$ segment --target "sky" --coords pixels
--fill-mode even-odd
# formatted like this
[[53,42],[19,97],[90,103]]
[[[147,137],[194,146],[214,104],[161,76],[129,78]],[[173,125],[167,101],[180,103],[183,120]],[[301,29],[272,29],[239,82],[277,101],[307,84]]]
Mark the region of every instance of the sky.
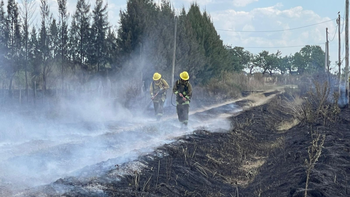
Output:
[[[169,0],[178,14],[182,8],[188,10],[190,6],[194,2],[198,4],[202,11],[206,11],[211,17],[214,25],[224,44],[232,46],[240,46],[255,54],[265,50],[275,54],[278,50],[282,52],[282,56],[293,54],[301,49],[304,45],[318,45],[325,49],[326,35],[326,28],[329,29],[328,37],[329,37],[331,67],[335,67],[336,61],[338,61],[338,40],[336,19],[340,11],[341,19],[341,59],[345,58],[344,39],[345,0],[196,0]],[[118,29],[119,15],[120,10],[125,11],[127,0],[105,0],[108,4],[109,23],[113,26]],[[68,0],[68,9],[71,16],[74,14],[77,0]],[[57,0],[49,0],[50,7],[53,13],[57,13]],[[94,0],[90,0],[92,9],[95,4]],[[40,0],[35,0],[37,5],[40,5]],[[161,0],[154,0],[155,2],[160,4]]]
[[[301,49],[304,45],[320,45],[324,51],[325,48],[326,34],[326,27],[329,31],[330,53],[331,66],[338,60],[338,40],[336,19],[339,11],[341,16],[341,30],[343,33],[341,39],[344,43],[345,0],[281,0],[206,0],[197,2],[203,10],[207,11],[210,15],[219,35],[220,35],[225,45],[240,46],[255,54],[265,50],[275,54],[279,49],[282,53],[282,56],[293,54]],[[180,1],[174,1],[175,7],[183,5],[188,7],[192,1],[183,0],[181,4]],[[342,44],[342,60],[345,55],[344,44]]]

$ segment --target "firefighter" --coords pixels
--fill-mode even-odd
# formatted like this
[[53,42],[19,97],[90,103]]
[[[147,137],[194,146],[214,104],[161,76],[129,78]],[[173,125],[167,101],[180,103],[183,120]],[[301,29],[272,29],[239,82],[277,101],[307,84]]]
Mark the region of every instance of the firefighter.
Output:
[[189,82],[189,74],[185,71],[181,73],[180,74],[180,79],[176,81],[173,88],[173,92],[176,96],[176,109],[178,117],[178,119],[182,124],[182,128],[186,128],[188,124],[189,106],[191,100],[192,94],[192,87],[190,83]]
[[160,74],[156,72],[153,76],[153,80],[150,86],[150,90],[151,98],[153,102],[156,118],[158,120],[160,120],[163,115],[163,107],[166,97],[166,92],[169,87],[168,83],[163,79],[161,78],[161,74]]

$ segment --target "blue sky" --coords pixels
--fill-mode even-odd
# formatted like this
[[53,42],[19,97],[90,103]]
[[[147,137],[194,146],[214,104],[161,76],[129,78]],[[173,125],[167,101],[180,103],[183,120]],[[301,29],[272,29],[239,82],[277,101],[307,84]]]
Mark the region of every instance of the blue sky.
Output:
[[[206,11],[210,15],[215,26],[224,44],[234,46],[241,46],[252,53],[256,54],[264,50],[274,53],[279,49],[283,56],[293,54],[301,49],[304,45],[319,45],[324,49],[326,37],[326,28],[329,28],[330,54],[331,66],[335,67],[335,62],[338,58],[338,41],[336,20],[339,11],[342,18],[341,28],[342,34],[342,60],[345,56],[344,43],[344,38],[345,0],[200,0],[196,1],[190,0],[169,0],[178,13],[184,7],[187,11],[192,2],[196,2],[200,7],[202,11]],[[109,18],[109,22],[118,29],[119,13],[120,10],[125,10],[127,0],[105,0],[108,2]],[[68,0],[68,10],[72,16],[75,9],[77,0]],[[52,12],[57,13],[57,0],[49,0]],[[95,4],[95,0],[90,0],[92,9]],[[276,32],[255,32],[258,31],[270,31],[277,30]],[[35,0],[38,6],[41,0]],[[161,2],[161,0],[154,0],[154,2]]]
[[[255,54],[265,50],[275,53],[279,49],[283,55],[288,55],[293,54],[301,49],[304,45],[319,45],[324,49],[326,38],[326,28],[329,28],[330,54],[331,65],[335,68],[335,63],[338,59],[338,38],[336,21],[331,19],[336,19],[339,11],[341,16],[342,48],[341,53],[342,60],[345,56],[344,43],[345,0],[205,0],[196,2],[212,16],[213,22],[224,43],[228,45],[245,47],[245,49]],[[188,7],[192,1],[183,0],[185,7]],[[256,31],[269,31],[271,30],[286,30],[275,32],[253,32]],[[251,32],[238,32],[240,31],[253,31]],[[174,1],[177,6],[179,1]]]

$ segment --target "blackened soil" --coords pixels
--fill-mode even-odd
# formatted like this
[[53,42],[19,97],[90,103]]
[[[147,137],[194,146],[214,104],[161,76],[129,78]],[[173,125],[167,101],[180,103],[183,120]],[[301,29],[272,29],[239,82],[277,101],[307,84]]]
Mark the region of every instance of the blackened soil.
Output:
[[[288,130],[281,131],[277,129],[281,122],[293,122],[293,117],[288,111],[281,107],[284,96],[280,95],[267,104],[245,111],[234,117],[230,118],[232,122],[232,129],[221,133],[213,133],[203,130],[197,130],[192,134],[178,139],[176,143],[163,146],[152,154],[143,157],[139,159],[146,167],[140,172],[135,171],[133,175],[123,176],[114,175],[115,169],[111,170],[108,174],[84,181],[66,178],[58,180],[55,184],[68,186],[73,189],[63,196],[221,196],[248,197],[253,196],[289,197],[304,196],[306,180],[306,167],[305,160],[309,159],[308,148],[312,143],[311,133],[317,132],[326,135],[324,145],[320,157],[311,171],[308,187],[308,196],[320,197],[324,196],[331,197],[350,196],[350,112],[348,108],[342,110],[337,122],[329,123],[325,126],[318,124],[311,125],[299,124]],[[99,185],[100,191],[93,191],[86,188]]]

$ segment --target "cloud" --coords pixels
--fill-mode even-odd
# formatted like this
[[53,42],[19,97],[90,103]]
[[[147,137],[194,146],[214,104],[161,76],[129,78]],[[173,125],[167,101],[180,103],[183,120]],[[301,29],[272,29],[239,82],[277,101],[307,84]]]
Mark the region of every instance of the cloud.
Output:
[[205,5],[216,2],[213,0],[201,0],[197,2],[193,0],[182,0],[184,4],[187,4],[185,5],[189,4],[196,3],[201,6]]
[[[303,7],[299,6],[288,9],[283,9],[283,4],[276,4],[275,6],[255,8],[249,11],[239,11],[232,9],[215,12],[211,12],[213,22],[224,43],[228,45],[245,47],[245,49],[255,54],[260,52],[263,50],[267,50],[274,52],[281,50],[283,55],[293,54],[301,49],[304,45],[319,45],[324,48],[326,26],[329,28],[329,34],[333,35],[336,30],[336,26],[335,22],[330,21],[331,19],[327,17],[322,17],[313,11],[304,9]],[[323,23],[325,21],[329,21],[331,22]]]
[[259,0],[233,0],[233,5],[236,7],[244,7],[248,5],[249,4],[254,3],[252,2],[256,2]]
[[[175,13],[179,15],[184,7],[187,12],[188,10],[193,3],[197,4],[200,8],[204,8],[205,9],[210,6],[211,8],[216,7],[216,5],[221,3],[227,1],[227,0],[190,0],[170,0],[171,4],[175,9]],[[158,4],[160,4],[160,0],[155,0],[158,1],[159,1]]]

